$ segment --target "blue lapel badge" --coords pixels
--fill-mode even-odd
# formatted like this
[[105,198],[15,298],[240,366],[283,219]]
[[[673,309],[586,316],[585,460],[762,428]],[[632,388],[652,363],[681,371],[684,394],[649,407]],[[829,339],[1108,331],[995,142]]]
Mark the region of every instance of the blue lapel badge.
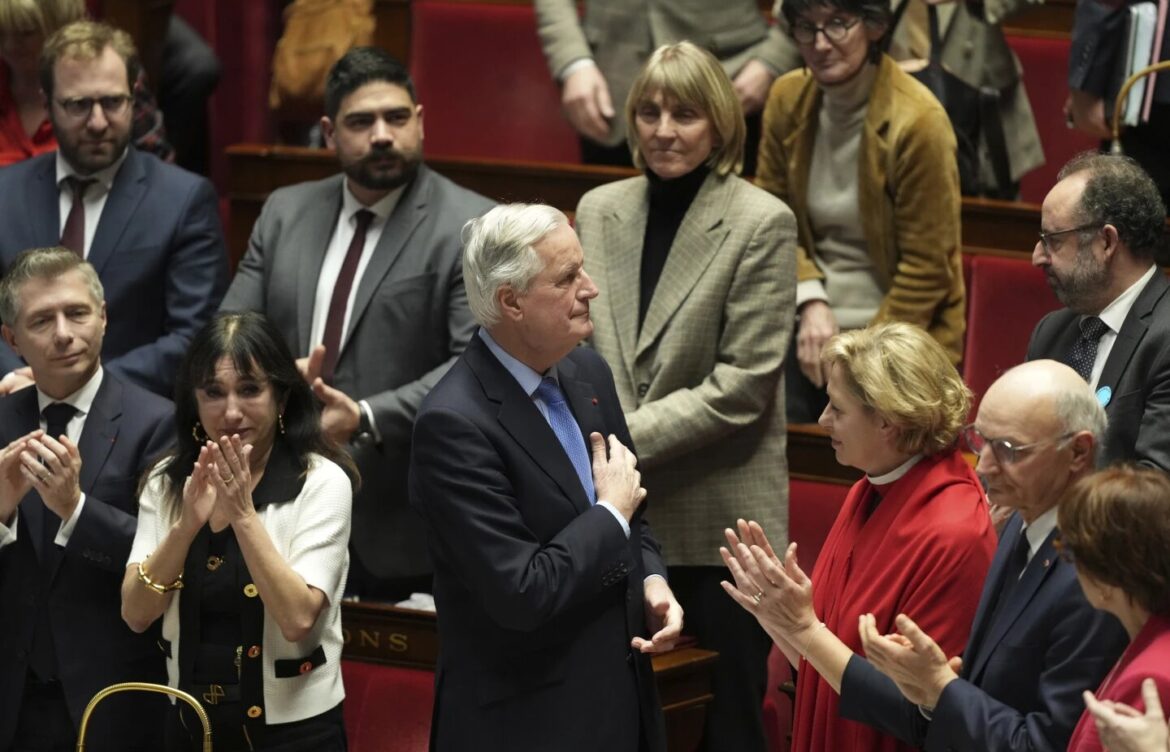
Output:
[[1111,400],[1112,394],[1112,389],[1108,386],[1102,386],[1097,390],[1096,395],[1097,399],[1101,406],[1103,408],[1107,407]]

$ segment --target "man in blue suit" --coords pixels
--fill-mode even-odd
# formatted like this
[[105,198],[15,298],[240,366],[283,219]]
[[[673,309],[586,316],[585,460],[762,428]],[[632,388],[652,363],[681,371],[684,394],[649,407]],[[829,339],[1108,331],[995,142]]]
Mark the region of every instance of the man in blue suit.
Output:
[[[173,409],[168,401],[124,381],[101,367],[100,352],[107,319],[100,282],[92,267],[66,248],[34,249],[18,258],[0,282],[0,316],[4,341],[31,365],[36,385],[0,399],[0,605],[0,750],[73,750],[81,714],[93,693],[117,681],[165,681],[165,666],[155,633],[134,634],[121,619],[120,586],[136,526],[138,477],[173,441]],[[119,695],[95,715],[88,750],[159,750],[166,703],[158,697]]]
[[[101,23],[79,22],[62,28],[45,42],[41,76],[49,117],[59,144],[57,154],[47,154],[0,170],[0,272],[4,273],[24,249],[62,244],[92,263],[105,287],[109,319],[103,355],[108,370],[156,393],[169,396],[175,371],[193,333],[212,316],[227,285],[226,255],[214,191],[207,181],[129,147],[132,114],[131,87],[138,71],[137,55],[128,35]],[[0,395],[30,384],[31,371],[8,346],[0,346]]]
[[470,307],[481,327],[458,360],[424,400],[415,422],[410,480],[410,500],[426,520],[435,570],[434,583],[440,641],[431,747],[435,752],[541,750],[564,752],[663,752],[666,740],[649,654],[671,648],[682,626],[682,610],[664,579],[665,567],[641,511],[645,497],[610,369],[597,353],[576,345],[593,332],[588,305],[599,292],[584,269],[581,246],[563,214],[548,206],[506,205],[466,224],[463,272]]
[[1071,484],[1094,470],[1107,419],[1093,392],[1075,370],[1054,361],[1038,359],[1008,371],[990,387],[981,404],[975,424],[964,431],[969,446],[979,457],[978,467],[992,502],[1013,509],[987,577],[963,658],[950,658],[905,615],[897,617],[901,636],[883,636],[864,621],[861,632],[866,658],[850,657],[841,684],[841,715],[883,730],[925,750],[973,752],[1063,751],[1084,708],[1080,693],[1096,688],[1128,642],[1124,630],[1112,616],[1092,609],[1082,593],[1072,564],[1058,557],[1056,519],[1059,502]]

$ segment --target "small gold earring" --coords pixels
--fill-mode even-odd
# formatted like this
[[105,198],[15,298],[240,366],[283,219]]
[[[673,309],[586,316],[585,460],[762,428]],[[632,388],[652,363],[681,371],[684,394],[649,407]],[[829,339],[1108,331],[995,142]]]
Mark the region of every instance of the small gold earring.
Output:
[[280,434],[284,435],[286,431],[283,419],[283,413],[278,414],[278,422],[279,430]]
[[196,421],[193,426],[191,432],[193,438],[197,444],[203,444],[209,439],[202,427],[200,422]]

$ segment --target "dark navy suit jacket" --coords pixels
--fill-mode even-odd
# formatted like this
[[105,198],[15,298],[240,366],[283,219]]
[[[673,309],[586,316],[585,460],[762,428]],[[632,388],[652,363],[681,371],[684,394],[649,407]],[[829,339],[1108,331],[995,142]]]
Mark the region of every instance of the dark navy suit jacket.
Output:
[[[1112,392],[1106,408],[1108,424],[1101,457],[1102,466],[1121,460],[1136,461],[1170,473],[1170,293],[1170,282],[1159,269],[1138,295],[1111,349],[1098,382],[1098,392],[1106,387]],[[1067,362],[1074,344],[1080,336],[1079,315],[1068,309],[1060,309],[1045,316],[1034,329],[1027,353],[1027,360],[1046,358]]]
[[[440,641],[431,749],[441,752],[471,749],[506,752],[555,749],[559,752],[636,752],[643,733],[649,752],[663,752],[666,743],[650,660],[629,648],[633,635],[646,635],[642,583],[647,574],[665,572],[657,546],[640,515],[633,518],[629,539],[608,509],[591,505],[567,455],[534,403],[478,336],[473,336],[465,352],[424,400],[415,423],[410,480],[411,501],[425,518],[435,567],[435,593]],[[559,381],[584,437],[591,432],[613,433],[629,447],[630,438],[608,366],[596,352],[579,347],[557,365]]]
[[1004,581],[1008,560],[1021,534],[1022,522],[1017,514],[1008,521],[986,581],[964,655],[960,679],[951,682],[942,693],[929,723],[914,705],[904,698],[892,681],[858,655],[849,660],[842,683],[841,716],[879,728],[929,752],[1021,752],[1028,751],[1063,752],[1084,708],[1081,691],[1097,687],[1129,641],[1119,622],[1109,614],[1094,610],[1084,597],[1072,565],[1060,559],[1052,542],[1059,532],[1052,532],[1034,556],[993,622],[991,612]]
[[[138,479],[150,462],[173,444],[173,409],[170,402],[123,381],[106,370],[77,444],[82,460],[80,486],[87,499],[66,547],[46,556],[41,550],[43,526],[61,524],[32,490],[19,505],[16,541],[0,551],[0,749],[9,749],[19,716],[38,610],[47,600],[60,682],[75,726],[92,695],[109,684],[133,680],[166,683],[164,657],[157,643],[157,628],[135,635],[121,618],[121,585],[136,526]],[[109,700],[94,717],[95,726],[86,749],[156,750],[160,728],[149,719],[161,719],[166,705],[125,695]],[[0,399],[0,447],[39,427],[37,389],[29,387]]]
[[[87,257],[104,285],[108,321],[102,352],[105,369],[156,393],[170,398],[176,370],[192,336],[214,313],[227,285],[227,259],[215,192],[207,180],[130,147],[110,190]],[[7,270],[23,250],[60,244],[59,193],[56,182],[55,153],[49,153],[0,169],[0,274]],[[0,342],[0,375],[23,365],[11,348]]]

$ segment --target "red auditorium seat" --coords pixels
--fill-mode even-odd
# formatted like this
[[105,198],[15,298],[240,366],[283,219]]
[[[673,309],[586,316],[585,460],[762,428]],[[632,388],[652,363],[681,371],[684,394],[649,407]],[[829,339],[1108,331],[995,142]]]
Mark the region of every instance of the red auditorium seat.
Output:
[[1006,369],[1023,362],[1032,330],[1043,315],[1060,307],[1042,272],[1024,260],[1003,257],[979,255],[972,259],[971,285],[968,289],[967,329],[963,378],[975,394],[974,414],[981,396],[995,379]]
[[792,681],[791,665],[774,644],[768,657],[767,685],[762,714],[765,734],[767,738],[768,752],[788,752],[790,748],[789,737],[791,733],[793,708],[793,700],[779,689],[780,685]]
[[1021,187],[1021,200],[1039,204],[1054,183],[1059,168],[1075,154],[1085,150],[1098,148],[1098,141],[1082,133],[1067,128],[1062,108],[1068,93],[1067,78],[1070,43],[1068,39],[1045,38],[1036,36],[1009,36],[1007,40],[1021,62],[1024,80],[1045,155],[1046,163],[1023,177]]
[[432,713],[434,674],[430,671],[402,668],[348,660],[342,660],[342,673],[346,694],[343,709],[349,751],[354,752],[425,752],[428,747]]
[[424,105],[425,149],[428,156],[510,159],[580,163],[579,145],[575,133],[561,115],[559,93],[550,76],[538,42],[532,5],[417,1],[412,2],[411,70],[420,102]]

